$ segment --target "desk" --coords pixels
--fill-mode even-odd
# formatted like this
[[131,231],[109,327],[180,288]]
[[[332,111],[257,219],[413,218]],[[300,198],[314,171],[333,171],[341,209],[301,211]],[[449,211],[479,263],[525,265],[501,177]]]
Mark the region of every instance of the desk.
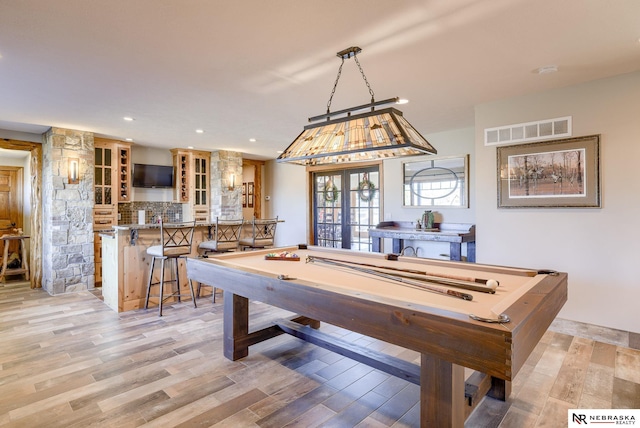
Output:
[[[4,241],[4,250],[2,266],[0,272],[0,281],[4,282],[6,275],[15,275],[24,274],[27,281],[29,280],[29,270],[25,240],[29,238],[29,236],[23,235],[3,235],[0,239]],[[20,250],[21,268],[7,268],[10,242],[20,240]]]
[[[510,390],[510,382],[522,366],[567,299],[567,276],[564,272],[555,275],[539,274],[532,270],[403,257],[396,261],[388,261],[385,255],[315,247],[304,250],[292,247],[241,253],[228,253],[209,259],[187,259],[187,275],[192,279],[224,289],[224,355],[233,361],[248,355],[248,346],[282,333],[282,328],[272,327],[253,332],[249,332],[248,299],[253,299],[294,312],[308,318],[305,322],[312,324],[322,321],[422,353],[419,370],[421,421],[423,427],[449,426],[462,427],[470,410],[465,408],[464,366],[486,374],[489,395],[506,400]],[[466,301],[409,287],[403,284],[345,269],[303,261],[309,255],[336,258],[349,261],[422,270],[499,280],[500,286],[495,294],[472,292],[473,301]],[[302,256],[300,261],[277,261],[265,260],[266,253],[280,251],[294,252]],[[486,323],[470,319],[469,313],[493,318],[498,314],[507,314],[512,320],[508,323]],[[278,275],[288,275],[292,280],[279,279]]]
[[405,240],[431,241],[438,242],[450,242],[450,259],[456,261],[460,261],[462,257],[462,243],[467,243],[467,261],[471,262],[475,262],[475,225],[459,223],[434,223],[434,230],[423,230],[415,229],[412,222],[400,222],[388,221],[379,223],[376,227],[369,230],[369,234],[372,238],[372,251],[377,252],[382,251],[381,238],[389,238],[393,239],[393,244],[392,252],[398,254],[402,252]]

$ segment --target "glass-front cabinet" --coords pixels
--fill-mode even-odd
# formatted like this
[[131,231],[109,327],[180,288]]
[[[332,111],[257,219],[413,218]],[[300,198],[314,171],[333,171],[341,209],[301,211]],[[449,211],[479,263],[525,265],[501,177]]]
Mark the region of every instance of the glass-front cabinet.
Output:
[[211,196],[209,187],[211,154],[210,152],[184,149],[172,149],[174,172],[176,177],[175,190],[175,200],[188,204],[192,218],[198,222],[205,222],[209,221],[209,200]]
[[96,207],[101,206],[106,206],[110,207],[114,204],[113,195],[113,150],[111,146],[106,146],[101,143],[95,143],[95,168],[94,183],[95,203]]
[[130,143],[110,139],[94,138],[94,201],[93,218],[94,240],[95,270],[95,284],[101,283],[101,249],[99,231],[111,230],[113,226],[118,224],[118,203],[131,201],[130,182],[131,178],[130,165]]

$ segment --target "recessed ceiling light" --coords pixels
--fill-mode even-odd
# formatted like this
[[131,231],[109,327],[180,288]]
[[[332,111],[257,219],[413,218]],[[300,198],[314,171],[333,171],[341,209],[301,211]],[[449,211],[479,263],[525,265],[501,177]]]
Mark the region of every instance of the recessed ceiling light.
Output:
[[255,138],[251,138],[250,137],[249,142],[256,142],[256,139]]
[[544,66],[537,69],[538,74],[546,74],[553,73],[558,71],[558,66],[554,65],[547,65],[549,66]]
[[132,142],[134,140],[131,138],[126,138],[125,140],[129,142]]
[[122,118],[126,121],[134,121],[134,118],[132,117],[127,116]]
[[194,146],[189,146],[186,148],[190,149],[194,149]]
[[406,104],[410,101],[407,99],[401,99],[403,98],[399,99],[396,103],[397,104]]
[[276,150],[276,153],[281,154],[285,151],[282,150],[278,150],[277,152]]
[[205,132],[203,129],[196,129],[195,132],[201,134]]

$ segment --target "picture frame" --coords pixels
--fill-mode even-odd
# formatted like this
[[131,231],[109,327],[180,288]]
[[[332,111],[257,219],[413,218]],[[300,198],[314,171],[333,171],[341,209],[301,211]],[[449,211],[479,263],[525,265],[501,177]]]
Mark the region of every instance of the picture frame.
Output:
[[247,185],[247,207],[249,208],[253,208],[254,204],[254,182],[248,182]]
[[587,136],[507,146],[497,148],[497,168],[498,208],[601,208],[600,159],[600,135]]
[[247,207],[247,183],[245,182],[243,182],[242,187],[242,194],[241,192],[242,198],[242,207],[245,208]]

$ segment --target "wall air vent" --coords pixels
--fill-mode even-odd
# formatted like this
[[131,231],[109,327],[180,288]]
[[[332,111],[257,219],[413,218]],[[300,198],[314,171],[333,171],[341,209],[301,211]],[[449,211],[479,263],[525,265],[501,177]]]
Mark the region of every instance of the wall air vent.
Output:
[[517,124],[485,129],[485,146],[511,144],[531,141],[535,141],[565,137],[570,137],[572,134],[572,116],[558,118]]

